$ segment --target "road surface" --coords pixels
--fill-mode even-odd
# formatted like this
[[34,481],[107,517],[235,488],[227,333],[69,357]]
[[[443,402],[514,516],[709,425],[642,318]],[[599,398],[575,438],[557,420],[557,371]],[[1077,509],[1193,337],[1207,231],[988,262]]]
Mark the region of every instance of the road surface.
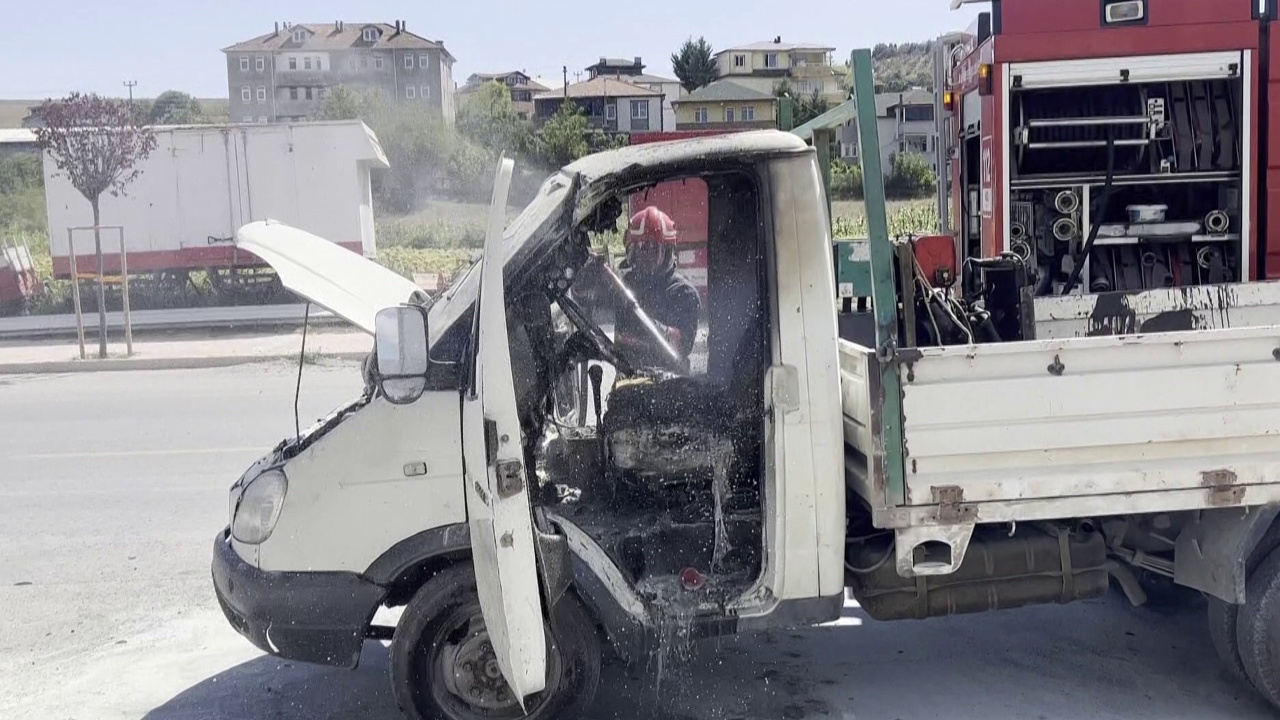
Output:
[[[294,368],[282,364],[193,371],[131,372],[0,378],[0,697],[0,719],[292,720],[345,719],[393,720],[399,717],[389,691],[386,648],[367,642],[362,665],[354,672],[289,663],[263,655],[232,631],[217,609],[208,576],[212,537],[226,522],[226,488],[250,462],[293,428]],[[660,681],[608,667],[594,716],[619,720],[668,719],[862,718],[873,720],[1030,718],[1044,720],[1084,718],[1246,720],[1278,717],[1217,667],[1198,608],[1177,611],[1131,610],[1117,597],[1088,603],[919,622],[874,623],[853,606],[833,626],[711,641],[666,670]],[[355,367],[306,366],[300,412],[304,425],[358,391]]]

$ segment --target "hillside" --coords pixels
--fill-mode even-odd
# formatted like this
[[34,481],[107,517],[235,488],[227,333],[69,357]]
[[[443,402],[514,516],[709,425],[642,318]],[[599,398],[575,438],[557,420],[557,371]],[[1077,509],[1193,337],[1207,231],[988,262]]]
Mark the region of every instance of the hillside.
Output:
[[924,42],[893,44],[879,44],[874,47],[873,53],[876,81],[882,92],[900,92],[915,88],[933,89],[933,42]]
[[[21,123],[29,111],[29,107],[40,104],[43,100],[27,99],[0,99],[0,129],[21,127]],[[205,117],[205,122],[218,123],[229,122],[228,100],[224,98],[198,98]],[[137,102],[144,107],[149,107],[150,99],[138,97]]]

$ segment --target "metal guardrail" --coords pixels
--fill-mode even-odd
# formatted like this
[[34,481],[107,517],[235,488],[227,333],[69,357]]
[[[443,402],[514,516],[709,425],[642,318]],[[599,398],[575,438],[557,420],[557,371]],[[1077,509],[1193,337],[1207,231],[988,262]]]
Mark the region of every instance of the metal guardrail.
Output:
[[[153,310],[134,310],[130,314],[134,331],[161,331],[227,328],[245,329],[302,325],[305,305],[301,304],[198,308]],[[76,319],[74,314],[0,318],[0,340],[76,337]],[[346,322],[325,311],[313,308],[310,315],[310,324],[332,324]],[[107,318],[108,332],[121,330],[124,324],[123,313],[110,311]],[[96,335],[96,324],[85,328],[89,334]]]

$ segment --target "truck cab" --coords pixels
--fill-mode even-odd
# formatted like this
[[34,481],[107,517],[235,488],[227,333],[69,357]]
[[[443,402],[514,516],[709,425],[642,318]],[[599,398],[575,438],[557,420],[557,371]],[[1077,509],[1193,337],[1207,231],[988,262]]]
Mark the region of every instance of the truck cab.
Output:
[[[556,718],[591,702],[603,639],[631,658],[674,652],[692,640],[752,628],[813,624],[838,618],[844,599],[845,486],[841,471],[842,444],[830,231],[815,152],[792,135],[770,131],[625,148],[584,158],[550,177],[519,218],[502,228],[511,161],[499,168],[484,258],[443,294],[425,301],[410,282],[312,235],[271,221],[244,226],[236,244],[272,264],[288,287],[376,336],[363,395],[257,461],[231,488],[229,527],[215,538],[213,573],[218,598],[231,624],[265,651],[288,658],[353,668],[367,637],[391,637],[396,698],[409,716],[465,718],[501,713]],[[639,190],[691,177],[707,185],[706,279],[696,337],[687,356],[672,358],[661,336],[644,338],[660,351],[644,355],[618,339],[614,328],[625,312],[653,327],[626,282],[597,257],[625,226],[627,200]],[[394,632],[370,624],[381,606],[406,606]]]

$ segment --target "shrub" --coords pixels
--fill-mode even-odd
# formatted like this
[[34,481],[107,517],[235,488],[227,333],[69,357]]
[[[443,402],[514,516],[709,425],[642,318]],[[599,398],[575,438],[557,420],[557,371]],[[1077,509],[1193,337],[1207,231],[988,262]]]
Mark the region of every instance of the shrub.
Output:
[[897,199],[908,199],[925,197],[936,191],[936,177],[931,168],[923,157],[910,153],[897,153],[891,156],[890,171],[885,183],[886,196]]
[[864,190],[862,170],[860,164],[849,165],[837,159],[832,161],[832,185],[831,190],[833,199],[844,200],[861,200],[864,196]]

